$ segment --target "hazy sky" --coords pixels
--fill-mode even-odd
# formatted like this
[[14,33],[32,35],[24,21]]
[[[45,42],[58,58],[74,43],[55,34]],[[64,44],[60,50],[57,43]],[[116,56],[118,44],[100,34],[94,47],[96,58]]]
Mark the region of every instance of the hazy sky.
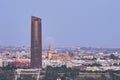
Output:
[[43,39],[43,46],[48,46],[46,45],[51,44],[53,46],[81,46],[102,47],[120,47],[120,0],[0,0],[0,45],[7,46],[31,45],[30,44],[30,40],[31,20],[31,16],[36,16],[42,18]]

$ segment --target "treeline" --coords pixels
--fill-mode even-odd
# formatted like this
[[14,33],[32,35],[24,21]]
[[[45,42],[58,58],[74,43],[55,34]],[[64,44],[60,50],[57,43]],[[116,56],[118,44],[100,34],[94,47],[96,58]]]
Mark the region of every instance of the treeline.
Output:
[[[107,72],[109,76],[110,77],[106,76],[105,77],[106,71],[103,75],[102,73],[100,77],[96,77],[96,79],[93,75],[93,77],[80,77],[80,76],[79,72],[80,74],[79,70],[68,68],[66,66],[58,67],[53,67],[49,66],[46,68],[46,72],[44,80],[55,80],[59,79],[64,80],[120,80],[120,71],[113,71],[111,70],[107,71]],[[99,73],[98,71],[97,73]]]
[[78,80],[120,80],[120,71],[114,71],[111,70],[107,71],[109,73],[109,77],[106,77],[106,76],[102,74],[101,77],[94,78],[92,77],[85,77],[77,79]]
[[60,67],[53,67],[49,66],[46,68],[46,72],[44,80],[55,80],[59,79],[64,80],[72,80],[76,79],[76,78],[79,74],[79,70],[68,68],[64,65]]
[[10,67],[11,66],[7,66],[5,67],[0,67],[0,80],[14,80],[14,68]]
[[[59,80],[120,80],[120,71],[114,71],[110,70],[106,72],[105,72],[102,74],[101,75],[100,77],[95,77],[97,78],[93,77],[80,77],[80,71],[76,69],[67,68],[64,64],[63,66],[59,67],[55,67],[47,66],[47,68],[43,70],[47,71],[46,72],[45,74],[40,74],[45,76],[43,77],[44,78],[39,80],[56,80],[58,79]],[[13,68],[9,66],[2,68],[0,68],[0,80],[14,80],[14,70],[17,68]],[[36,80],[36,78],[34,76],[30,75],[24,75],[19,78],[17,79],[20,80]],[[109,75],[110,76],[105,76],[104,73],[105,74],[108,73]],[[99,73],[98,71],[97,73]]]

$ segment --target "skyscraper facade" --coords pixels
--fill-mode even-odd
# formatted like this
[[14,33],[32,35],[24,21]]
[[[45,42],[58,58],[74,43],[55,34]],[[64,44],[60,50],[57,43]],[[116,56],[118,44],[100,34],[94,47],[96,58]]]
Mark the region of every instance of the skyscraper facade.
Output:
[[42,68],[42,26],[41,19],[37,17],[32,16],[31,19],[31,68]]

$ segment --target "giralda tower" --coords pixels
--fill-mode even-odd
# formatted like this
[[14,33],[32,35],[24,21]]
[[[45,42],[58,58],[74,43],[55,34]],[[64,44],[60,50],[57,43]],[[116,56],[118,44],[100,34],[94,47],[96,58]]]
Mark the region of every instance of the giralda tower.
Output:
[[31,19],[31,68],[42,68],[42,26],[41,19],[37,17],[32,16]]

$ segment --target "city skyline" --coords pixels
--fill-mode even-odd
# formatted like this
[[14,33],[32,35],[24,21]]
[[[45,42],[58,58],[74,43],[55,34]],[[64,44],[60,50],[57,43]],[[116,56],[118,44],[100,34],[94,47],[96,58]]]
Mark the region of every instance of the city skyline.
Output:
[[79,0],[74,1],[70,1],[66,0],[66,1],[61,0],[57,1],[53,0],[49,1],[41,1],[37,0],[37,1],[32,0],[28,2],[29,1],[17,1],[13,0],[11,1],[7,0],[5,1],[0,1],[0,5],[1,13],[0,18],[1,16],[0,22],[1,20],[0,26],[1,24],[0,31],[0,45],[7,46],[31,45],[30,44],[30,19],[31,15],[37,16],[42,18],[43,24],[43,46],[46,47],[50,44],[53,46],[72,46],[101,47],[119,47],[120,49],[120,39],[119,30],[120,22],[119,24],[120,18],[120,13],[119,8],[120,10],[119,0],[114,1],[106,0],[102,0],[98,1],[94,0],[90,1],[89,0],[83,1]]

